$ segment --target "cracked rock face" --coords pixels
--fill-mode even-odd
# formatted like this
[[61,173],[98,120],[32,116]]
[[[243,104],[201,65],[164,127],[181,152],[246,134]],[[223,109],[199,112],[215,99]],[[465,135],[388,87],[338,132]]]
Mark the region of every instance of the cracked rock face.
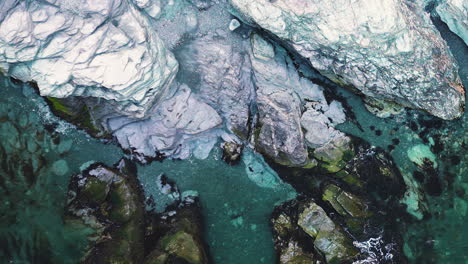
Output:
[[[158,152],[166,155],[170,155],[175,158],[187,158],[193,152],[195,152],[197,147],[206,149],[200,158],[206,157],[217,139],[216,135],[207,136],[205,139],[201,134],[218,126],[222,123],[222,119],[214,109],[207,104],[199,100],[187,85],[183,85],[174,89],[178,91],[170,98],[160,103],[159,107],[151,113],[151,117],[143,120],[136,120],[125,117],[119,117],[108,119],[108,126],[123,148],[148,157],[156,157]],[[189,144],[193,140],[199,140],[194,144]]]
[[434,115],[444,119],[452,119],[461,116],[464,103],[464,89],[458,76],[456,64],[445,42],[430,21],[429,15],[424,13],[421,7],[408,1],[387,0],[376,1],[322,0],[318,1],[296,0],[273,1],[259,0],[230,0],[231,4],[242,15],[244,20],[267,30],[284,40],[300,54],[309,60],[313,67],[332,80],[342,85],[353,85],[365,95],[373,98],[396,102],[405,106],[425,110]]
[[436,7],[436,11],[442,20],[448,25],[449,29],[459,36],[468,46],[468,2],[463,0],[444,0]]
[[8,71],[10,75],[23,81],[36,81],[41,95],[62,98],[72,96],[95,97],[112,101],[118,111],[133,116],[142,117],[155,101],[164,95],[177,70],[178,65],[172,54],[165,47],[152,27],[151,21],[129,0],[87,0],[78,2],[49,0],[45,2],[9,1],[0,4],[0,57],[1,67]]

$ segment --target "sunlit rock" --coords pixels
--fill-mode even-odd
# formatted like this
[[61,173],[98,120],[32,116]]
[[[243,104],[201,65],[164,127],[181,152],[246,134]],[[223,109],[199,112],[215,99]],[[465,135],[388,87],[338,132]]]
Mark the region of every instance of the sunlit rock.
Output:
[[[101,1],[91,0],[75,2],[50,0],[49,3],[37,1],[30,2],[18,1],[9,1],[3,4],[0,15],[0,60],[10,75],[23,81],[37,81],[40,95],[61,98],[73,96],[94,97],[110,100],[118,111],[131,116],[142,117],[150,107],[164,95],[177,70],[177,62],[159,38],[150,21],[131,0],[109,0]],[[145,6],[143,1],[134,1],[139,5]]]
[[338,84],[353,85],[365,95],[374,98],[396,102],[405,106],[425,110],[434,115],[446,119],[452,119],[461,116],[464,103],[464,90],[457,72],[457,65],[448,49],[447,45],[420,6],[409,1],[367,1],[363,0],[357,1],[342,0],[338,1],[323,0],[319,1],[292,1],[230,0],[232,5],[246,22],[256,25],[270,32],[283,40],[301,55],[309,60],[313,67]]

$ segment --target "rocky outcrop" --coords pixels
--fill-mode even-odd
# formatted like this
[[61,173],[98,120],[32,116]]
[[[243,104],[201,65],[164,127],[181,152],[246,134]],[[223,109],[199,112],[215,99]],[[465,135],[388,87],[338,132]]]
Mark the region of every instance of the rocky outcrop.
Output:
[[464,90],[457,72],[457,66],[445,42],[430,21],[429,15],[424,13],[420,5],[407,1],[350,1],[346,0],[338,1],[323,0],[319,1],[292,1],[230,0],[231,4],[245,21],[267,30],[283,40],[301,55],[309,60],[313,67],[338,84],[354,86],[365,95],[373,98],[395,102],[405,106],[425,110],[434,115],[446,119],[458,118],[462,113],[464,102]]
[[468,2],[461,0],[442,0],[437,6],[435,10],[442,20],[448,25],[449,29],[463,39],[468,46]]
[[341,169],[333,173],[320,166],[309,169],[272,165],[281,178],[292,185],[301,195],[295,199],[276,207],[271,219],[274,232],[275,246],[278,256],[278,263],[297,263],[289,262],[292,258],[303,259],[308,259],[309,263],[384,263],[406,263],[402,255],[401,233],[397,230],[396,215],[403,213],[405,209],[400,206],[400,200],[403,196],[405,189],[402,176],[388,155],[380,149],[372,147],[357,139],[352,137],[353,153],[348,153],[347,161],[342,160]]
[[102,98],[111,101],[118,111],[131,116],[142,117],[150,107],[164,95],[177,70],[178,65],[172,54],[167,50],[152,27],[151,23],[131,0],[110,0],[100,1],[90,0],[78,2],[49,0],[28,2],[20,1],[7,1],[1,4],[0,13],[0,57],[1,67],[14,77],[23,81],[36,81],[41,95],[60,98],[75,96]]
[[[222,119],[214,109],[199,99],[191,90],[187,85],[182,85],[178,88],[173,89],[177,92],[168,99],[164,101],[151,113],[151,117],[147,119],[141,120],[130,119],[126,117],[118,117],[109,119],[107,123],[110,129],[122,147],[141,157],[142,161],[145,157],[154,158],[160,154],[169,155],[175,158],[186,158],[199,147],[205,143],[206,148],[200,149],[199,157],[206,157],[216,142],[217,138],[216,131],[209,131],[218,126],[222,123]],[[208,134],[204,139],[201,134],[204,132],[213,133],[215,134]],[[198,139],[197,143],[192,143]]]
[[136,177],[130,170],[126,160],[122,160],[119,164],[120,169],[110,168],[101,164],[94,164],[83,172],[73,177],[70,184],[67,210],[69,214],[65,223],[71,226],[86,228],[90,228],[95,231],[94,235],[89,237],[91,244],[83,259],[83,263],[140,263],[144,256],[144,224],[143,220],[145,214],[143,193],[138,184]]
[[[323,88],[300,76],[292,60],[283,48],[273,45],[267,40],[254,33],[251,37],[251,58],[257,95],[258,121],[256,131],[254,132],[256,147],[260,152],[282,165],[312,167],[317,163],[316,159],[334,163],[342,159],[342,155],[336,152],[345,151],[350,147],[338,142],[348,142],[346,135],[333,127],[338,124],[344,122],[346,118],[341,104],[337,101],[327,102],[323,92]],[[333,148],[335,153],[331,155],[329,148]],[[338,144],[338,148],[334,147]]]
[[282,205],[276,208],[273,214],[272,223],[275,235],[275,247],[278,249],[279,259],[278,263],[284,264],[307,263],[320,263],[322,254],[327,263],[344,263],[349,261],[358,255],[359,251],[353,246],[352,241],[346,234],[342,228],[335,224],[321,207],[311,200],[305,200],[299,201],[293,200]]
[[188,195],[177,201],[164,213],[158,214],[145,210],[143,192],[137,180],[134,164],[127,160],[121,160],[114,169],[98,163],[93,164],[81,173],[72,177],[69,189],[66,224],[73,228],[87,228],[94,231],[88,238],[90,244],[82,259],[82,263],[157,263],[161,264],[178,263],[204,264],[209,263],[207,249],[202,238],[202,223],[198,197]]
[[166,264],[179,263],[202,264],[210,263],[210,259],[205,245],[202,239],[203,235],[203,228],[202,217],[200,213],[198,197],[190,196],[183,197],[181,202],[177,207],[169,208],[167,212],[157,217],[153,217],[149,222],[146,229],[146,241],[152,248],[146,258],[144,264]]

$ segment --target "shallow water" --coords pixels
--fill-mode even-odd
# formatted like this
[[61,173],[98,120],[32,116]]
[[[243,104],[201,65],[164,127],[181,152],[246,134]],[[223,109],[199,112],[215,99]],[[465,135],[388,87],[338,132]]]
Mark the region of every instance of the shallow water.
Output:
[[[30,134],[24,134],[24,137],[33,137],[34,132],[44,130],[44,126],[59,124],[54,128],[61,142],[71,140],[73,144],[70,150],[64,155],[52,148],[45,154],[48,168],[39,178],[43,179],[32,187],[20,181],[14,181],[11,188],[0,188],[0,193],[5,200],[0,208],[1,217],[0,222],[0,263],[46,263],[42,261],[57,263],[76,263],[84,249],[86,236],[91,230],[70,230],[64,225],[62,217],[66,198],[66,192],[70,175],[79,171],[80,166],[89,161],[99,161],[111,165],[117,162],[123,155],[122,151],[114,144],[106,144],[94,139],[52,116],[43,100],[28,85],[14,85],[2,76],[0,94],[0,104],[5,107],[5,113],[9,109],[15,113],[12,123],[19,123],[15,118],[29,112],[35,118],[29,118],[33,123],[30,129]],[[199,193],[206,226],[206,237],[213,259],[219,263],[273,263],[275,258],[269,223],[269,217],[275,205],[295,196],[294,190],[288,185],[281,182],[279,178],[269,179],[261,187],[249,178],[243,161],[232,167],[220,159],[221,153],[214,151],[206,160],[193,159],[158,162],[138,166],[138,175],[147,196],[153,196],[159,210],[164,209],[164,204],[171,201],[162,195],[157,185],[157,177],[163,173],[170,179],[176,182],[180,192],[194,190]],[[69,168],[66,174],[61,176],[51,173],[53,163],[59,159],[65,160]],[[7,138],[2,137],[0,143],[6,144]],[[45,143],[42,148],[50,148]],[[7,175],[2,174],[2,178],[6,179]],[[50,252],[44,249],[50,247]]]

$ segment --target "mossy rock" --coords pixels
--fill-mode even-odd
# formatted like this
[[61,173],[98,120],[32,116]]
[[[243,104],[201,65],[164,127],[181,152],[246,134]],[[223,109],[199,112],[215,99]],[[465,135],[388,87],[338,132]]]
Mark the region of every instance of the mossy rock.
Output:
[[199,244],[196,240],[192,235],[188,233],[183,231],[176,232],[178,233],[168,235],[161,240],[161,245],[164,250],[170,254],[175,255],[186,260],[187,261],[192,264],[200,264],[204,263],[204,256]]
[[92,117],[88,106],[77,98],[63,98],[45,97],[46,101],[51,109],[52,113],[68,122],[69,122],[84,130],[92,136],[99,138],[109,138],[113,137],[95,122]]
[[81,193],[86,199],[86,200],[92,203],[96,203],[99,204],[103,202],[106,198],[109,191],[110,187],[107,183],[100,180],[94,177],[89,177],[86,182],[82,190],[81,189]]

